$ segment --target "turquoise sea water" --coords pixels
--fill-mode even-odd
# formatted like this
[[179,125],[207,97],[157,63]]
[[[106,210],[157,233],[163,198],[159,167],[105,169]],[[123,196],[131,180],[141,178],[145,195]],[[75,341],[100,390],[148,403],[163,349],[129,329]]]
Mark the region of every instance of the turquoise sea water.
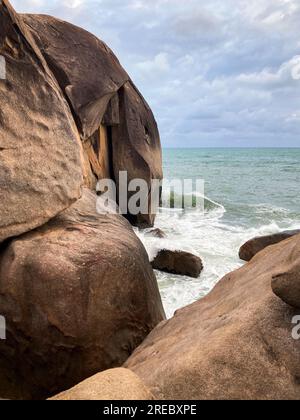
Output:
[[247,240],[255,236],[278,232],[279,230],[300,228],[300,149],[165,149],[163,154],[164,176],[168,179],[205,179],[205,213],[190,209],[183,211],[161,210],[157,218],[156,226],[166,231],[169,239],[163,240],[141,237],[151,257],[161,247],[190,250],[201,256],[206,267],[198,280],[161,273],[157,274],[167,314],[171,316],[175,310],[196,300],[208,293],[220,278],[227,273],[239,267],[242,263],[238,257],[239,247]]

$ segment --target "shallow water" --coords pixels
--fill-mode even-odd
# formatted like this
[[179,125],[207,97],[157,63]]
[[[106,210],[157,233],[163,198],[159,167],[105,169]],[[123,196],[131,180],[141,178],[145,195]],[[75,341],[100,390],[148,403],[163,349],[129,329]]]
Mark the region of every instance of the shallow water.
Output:
[[255,236],[275,233],[285,229],[300,229],[300,149],[164,149],[164,176],[169,179],[178,178],[183,179],[190,178],[194,179],[201,178],[205,180],[205,214],[196,209],[189,209],[185,211],[161,209],[155,224],[167,233],[167,239],[148,238],[143,232],[139,233],[151,259],[160,248],[188,250],[195,253],[203,259],[205,269],[198,280],[157,272],[158,280],[166,312],[169,317],[173,315],[174,311],[193,302],[206,295],[223,276],[243,264],[238,257],[239,248],[244,242]]

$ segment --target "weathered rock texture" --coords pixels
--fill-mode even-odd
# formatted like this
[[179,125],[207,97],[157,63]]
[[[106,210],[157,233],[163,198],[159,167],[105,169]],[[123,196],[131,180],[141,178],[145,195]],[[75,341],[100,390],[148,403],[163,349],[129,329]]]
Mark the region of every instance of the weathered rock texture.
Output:
[[300,270],[300,235],[276,245],[269,247],[257,255],[247,265],[223,278],[208,296],[196,303],[177,312],[174,318],[167,322],[161,323],[135,352],[125,365],[136,373],[145,383],[156,398],[172,399],[300,399],[300,340],[296,341],[292,337],[292,318],[300,312],[285,304],[272,293],[271,281],[279,275],[288,278]]
[[188,276],[194,278],[198,278],[203,270],[203,266],[202,261],[199,257],[187,252],[181,251],[161,250],[154,259],[151,263],[153,268],[162,271],[173,274],[180,275]]
[[269,246],[273,245],[290,238],[296,235],[300,234],[300,230],[295,230],[293,231],[285,231],[280,233],[259,237],[254,238],[245,243],[240,249],[239,253],[240,259],[245,261],[249,261],[258,253],[262,250]]
[[[135,178],[142,178],[147,184],[148,195],[144,199],[150,202],[151,182],[153,178],[162,178],[160,138],[154,117],[148,106],[111,50],[102,42],[87,32],[70,24],[48,16],[17,14],[7,0],[0,0],[0,53],[6,60],[7,80],[0,80],[0,312],[7,319],[7,340],[0,340],[0,396],[10,398],[42,398],[66,389],[100,371],[121,365],[154,327],[165,317],[155,277],[144,248],[125,219],[117,214],[99,215],[96,211],[96,195],[82,186],[95,189],[98,180],[107,178],[118,181],[120,170],[128,172],[128,182]],[[154,214],[138,215],[127,216],[131,222],[140,226],[152,226]]]
[[275,294],[285,302],[290,305],[300,310],[300,265],[298,261],[295,264],[288,268],[288,270],[284,270],[280,273],[273,276],[272,281],[272,289]]
[[104,400],[108,401],[129,400],[154,400],[153,396],[138,377],[138,376],[128,369],[120,368],[116,369],[112,369],[98,374],[88,379],[71,389],[51,398],[51,400],[62,400],[66,401],[71,400]]
[[[160,141],[158,129],[151,110],[143,98],[132,83],[128,82],[122,88],[119,93],[120,111],[120,124],[112,128],[111,133],[112,138],[113,160],[113,167],[115,176],[121,171],[127,171],[128,177],[128,183],[135,179],[142,179],[147,182],[149,189],[149,194],[146,198],[149,210],[149,214],[132,215],[129,218],[132,224],[142,227],[154,226],[155,215],[151,213],[151,181],[154,179],[158,180],[162,179],[162,161]],[[116,176],[117,185],[118,180]]]
[[6,0],[0,2],[0,54],[5,58],[7,79],[0,82],[0,242],[9,237],[15,236],[41,225],[68,207],[80,197],[83,180],[83,166],[80,139],[68,105],[57,83],[30,34],[20,18]]
[[0,260],[0,313],[7,319],[7,341],[0,341],[0,395],[5,398],[41,398],[56,394],[103,370],[122,365],[132,352],[164,317],[164,313],[156,281],[145,250],[127,221],[119,215],[100,215],[96,213],[95,195],[85,189],[83,198],[43,227],[14,240],[3,247]]
[[[66,22],[45,15],[18,15],[6,0],[0,3],[0,53],[6,60],[7,79],[0,82],[0,242],[10,237],[16,236],[42,225],[72,204],[80,196],[83,183],[94,190],[98,180],[106,178],[113,179],[118,183],[119,171],[128,171],[128,182],[138,177],[147,182],[149,193],[145,200],[151,203],[151,180],[162,178],[162,164],[160,138],[154,117],[150,109],[111,50],[102,42],[88,32]],[[153,225],[155,215],[150,213],[127,216],[132,223],[142,227]]]
[[97,131],[102,121],[109,103],[112,98],[129,78],[116,57],[107,45],[85,30],[69,23],[50,16],[40,15],[22,15],[22,18],[33,37],[71,105],[82,138],[86,140]]
[[[118,185],[120,171],[127,171],[128,177],[128,183],[137,178],[145,180],[148,184],[149,194],[146,200],[151,204],[151,179],[162,179],[162,162],[160,138],[156,122],[150,108],[125,71],[111,50],[102,42],[86,31],[68,23],[48,16],[40,15],[23,15],[21,16],[40,49],[46,61],[56,78],[70,105],[82,139],[87,157],[85,171],[86,185],[94,186],[98,179],[102,179],[108,176],[116,181]],[[150,210],[149,214],[129,215],[129,219],[132,223],[141,227],[153,226],[155,216]],[[102,123],[101,133],[99,136],[99,128]]]

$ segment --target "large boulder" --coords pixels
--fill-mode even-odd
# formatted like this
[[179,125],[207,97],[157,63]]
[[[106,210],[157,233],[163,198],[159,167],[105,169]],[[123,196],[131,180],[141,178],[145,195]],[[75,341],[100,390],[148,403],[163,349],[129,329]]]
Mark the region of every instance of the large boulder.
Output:
[[156,398],[167,399],[295,399],[300,399],[300,340],[294,340],[292,334],[293,325],[291,320],[300,312],[287,305],[274,295],[271,288],[271,279],[284,273],[287,277],[292,273],[300,270],[300,234],[286,241],[266,249],[260,253],[242,268],[224,277],[208,296],[203,299],[177,312],[171,320],[162,323],[153,331],[125,364],[142,379]]
[[153,396],[138,377],[138,376],[128,369],[120,368],[115,369],[111,369],[96,375],[82,382],[71,389],[51,398],[51,400],[69,401],[70,400],[99,400],[114,401],[133,400],[137,401],[146,400],[154,400]]
[[6,317],[8,339],[0,341],[0,395],[5,398],[45,398],[67,389],[101,371],[122,365],[132,352],[164,317],[164,313],[156,280],[145,250],[127,221],[117,214],[99,215],[96,211],[96,196],[88,190],[84,190],[83,198],[43,227],[13,240],[2,249],[0,260],[0,314]]
[[240,248],[239,255],[240,259],[248,262],[258,253],[262,250],[269,246],[273,245],[290,238],[296,235],[300,234],[300,230],[291,230],[289,231],[285,231],[278,233],[270,235],[260,237],[256,237],[248,241]]
[[187,252],[181,251],[175,251],[164,249],[160,250],[151,263],[154,269],[173,274],[186,276],[194,278],[198,278],[203,270],[203,264],[201,258],[193,254]]
[[[128,184],[134,179],[142,179],[148,183],[148,193],[145,197],[145,201],[149,206],[149,210],[144,214],[132,214],[124,210],[124,215],[135,225],[142,227],[153,226],[156,212],[151,210],[152,179],[162,180],[162,158],[160,138],[156,122],[152,111],[111,50],[101,41],[86,31],[68,23],[48,16],[40,15],[22,15],[22,19],[39,47],[46,61],[56,78],[70,105],[83,142],[87,162],[85,174],[86,184],[94,187],[97,180],[105,178],[109,175],[119,185],[119,174],[122,170],[127,172]],[[103,170],[104,165],[109,170]],[[102,123],[102,127],[99,133],[99,128]]]
[[6,80],[0,80],[0,242],[10,237],[18,235],[42,225],[68,207],[80,197],[83,180],[83,162],[79,135],[66,100],[39,50],[23,22],[11,7],[7,0],[2,0],[0,4],[0,55],[6,59]]
[[65,209],[80,197],[82,182],[94,190],[98,180],[109,178],[115,181],[119,188],[119,172],[127,171],[128,183],[138,178],[147,182],[147,191],[143,200],[150,205],[146,214],[124,211],[124,215],[134,224],[140,227],[153,226],[156,208],[152,209],[152,179],[162,180],[162,163],[160,137],[153,113],[113,53],[104,43],[88,32],[71,24],[52,17],[41,15],[18,15],[6,0],[0,2],[0,53],[6,60],[7,80],[0,80],[0,177],[0,197],[2,204],[0,211],[0,242],[7,238],[21,234],[41,225]]

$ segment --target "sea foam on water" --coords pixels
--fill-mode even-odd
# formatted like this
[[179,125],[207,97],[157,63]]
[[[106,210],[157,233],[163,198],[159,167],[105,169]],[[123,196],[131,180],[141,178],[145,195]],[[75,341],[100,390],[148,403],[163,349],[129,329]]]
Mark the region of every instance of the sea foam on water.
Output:
[[[202,258],[204,265],[204,269],[201,276],[197,279],[160,272],[156,272],[165,309],[168,317],[172,317],[175,311],[192,303],[208,294],[220,279],[229,272],[241,267],[244,263],[239,259],[238,252],[241,245],[251,238],[279,232],[283,229],[274,221],[257,228],[229,224],[224,218],[226,211],[224,206],[205,196],[205,210],[204,214],[194,210],[169,209],[165,208],[160,210],[157,217],[155,226],[165,232],[167,237],[162,239],[149,236],[147,231],[136,231],[147,251],[151,262],[161,249],[180,250],[194,253]],[[299,222],[291,225],[288,220],[286,228],[295,229],[299,228]],[[262,206],[257,206],[257,211],[262,212]],[[276,206],[272,209],[276,213]],[[270,206],[267,211],[271,211]]]

